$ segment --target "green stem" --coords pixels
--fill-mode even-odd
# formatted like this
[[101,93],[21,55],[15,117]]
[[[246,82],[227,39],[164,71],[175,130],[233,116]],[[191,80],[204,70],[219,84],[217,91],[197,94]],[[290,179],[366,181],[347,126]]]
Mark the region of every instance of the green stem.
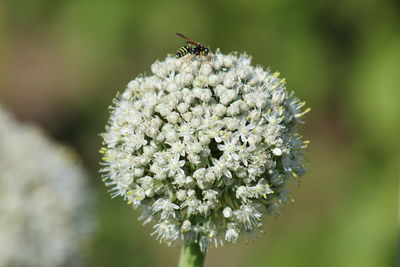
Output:
[[179,265],[178,267],[202,267],[204,263],[205,255],[206,254],[201,252],[200,247],[198,243],[189,243],[185,242],[182,247],[181,252],[180,258]]

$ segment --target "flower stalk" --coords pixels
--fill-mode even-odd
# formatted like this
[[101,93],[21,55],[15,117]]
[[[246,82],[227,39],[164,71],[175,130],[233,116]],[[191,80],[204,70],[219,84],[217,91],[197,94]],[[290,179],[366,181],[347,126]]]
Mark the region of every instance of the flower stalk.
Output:
[[201,252],[200,247],[198,243],[185,242],[182,246],[180,258],[178,267],[202,267],[204,263],[205,257],[205,253]]

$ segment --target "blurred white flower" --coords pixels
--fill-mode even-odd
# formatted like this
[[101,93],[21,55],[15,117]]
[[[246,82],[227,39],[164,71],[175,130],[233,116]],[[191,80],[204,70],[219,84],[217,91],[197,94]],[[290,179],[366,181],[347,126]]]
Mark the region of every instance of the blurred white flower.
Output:
[[81,266],[83,253],[92,224],[89,210],[90,202],[89,196],[91,192],[87,190],[85,173],[77,162],[73,153],[65,148],[51,142],[36,128],[16,122],[10,115],[0,108],[0,266],[31,266],[36,267]]
[[[287,183],[291,178],[303,175],[306,171],[303,162],[303,152],[307,144],[296,131],[296,126],[310,109],[302,110],[304,104],[286,91],[284,79],[278,79],[279,75],[250,65],[250,56],[233,54],[223,55],[219,51],[206,57],[180,58],[167,57],[164,61],[156,61],[151,68],[153,75],[148,77],[139,77],[129,83],[126,91],[115,99],[106,131],[102,136],[104,141],[103,176],[107,184],[112,186],[113,196],[122,196],[128,203],[143,210],[141,219],[155,223],[154,235],[161,241],[171,244],[179,240],[198,242],[203,252],[211,243],[236,242],[240,234],[251,233],[262,226],[262,215],[273,212],[286,200],[291,200],[287,196]],[[137,195],[138,187],[152,193]],[[135,172],[134,168],[141,168],[140,178]]]

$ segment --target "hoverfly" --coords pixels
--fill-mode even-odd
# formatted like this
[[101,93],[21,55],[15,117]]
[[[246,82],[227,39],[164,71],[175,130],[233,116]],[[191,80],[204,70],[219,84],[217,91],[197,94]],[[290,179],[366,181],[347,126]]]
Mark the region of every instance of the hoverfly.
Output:
[[178,33],[175,34],[187,41],[185,42],[192,45],[186,45],[180,48],[176,53],[176,58],[180,58],[188,54],[196,55],[205,56],[209,53],[209,48],[208,48],[201,44],[192,40],[188,37],[182,34]]

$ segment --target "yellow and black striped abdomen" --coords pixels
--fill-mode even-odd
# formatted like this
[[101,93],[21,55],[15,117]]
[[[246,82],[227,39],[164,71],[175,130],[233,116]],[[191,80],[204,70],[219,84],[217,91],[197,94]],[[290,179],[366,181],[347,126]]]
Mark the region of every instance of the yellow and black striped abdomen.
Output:
[[189,52],[190,54],[190,47],[186,46],[184,46],[180,48],[176,53],[176,58],[179,58],[184,56],[188,54]]

